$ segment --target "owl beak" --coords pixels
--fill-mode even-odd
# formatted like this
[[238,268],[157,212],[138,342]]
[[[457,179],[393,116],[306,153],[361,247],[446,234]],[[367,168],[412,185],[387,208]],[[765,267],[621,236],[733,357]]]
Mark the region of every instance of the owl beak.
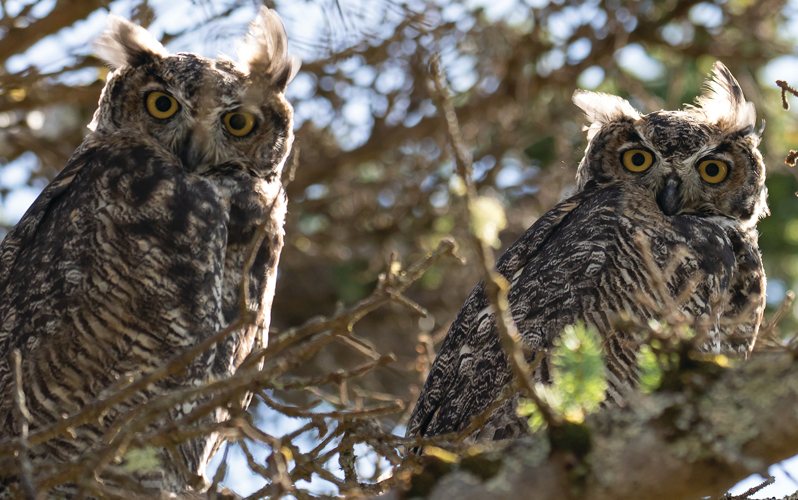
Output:
[[180,157],[186,169],[190,172],[197,173],[201,173],[208,169],[209,159],[205,153],[203,134],[195,132],[191,136],[187,137],[180,151]]
[[666,179],[665,184],[657,195],[657,203],[665,215],[671,216],[677,213],[682,207],[682,200],[679,194],[679,189],[682,181],[676,176],[671,176]]

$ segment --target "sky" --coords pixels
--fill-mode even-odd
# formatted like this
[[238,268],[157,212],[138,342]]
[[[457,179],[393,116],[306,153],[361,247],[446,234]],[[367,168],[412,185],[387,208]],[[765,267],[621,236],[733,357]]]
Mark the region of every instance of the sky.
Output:
[[[107,13],[101,9],[75,25],[39,42],[24,53],[10,58],[5,65],[8,72],[16,72],[32,66],[44,73],[56,71],[67,65],[75,56],[90,52],[90,41],[104,29]],[[166,46],[171,52],[190,51],[214,58],[218,53],[234,54],[236,41],[242,36],[247,23],[257,14],[255,4],[248,4],[212,26],[212,37],[205,32],[188,33]],[[326,33],[326,17],[329,13],[319,6],[323,2],[278,0],[278,10],[284,19],[293,52],[307,60],[315,56],[312,48],[320,33]],[[0,218],[7,223],[16,223],[45,186],[26,186],[30,173],[38,160],[31,152],[0,168],[0,187],[12,189],[0,207]],[[215,13],[224,11],[230,1],[193,2],[189,0],[150,0],[149,4],[156,12],[155,22],[148,28],[156,37],[190,28]],[[464,12],[481,6],[489,19],[521,24],[525,22],[530,6],[544,6],[549,0],[466,0],[462,2],[437,0],[442,7],[444,21],[467,22]],[[348,125],[346,139],[351,148],[368,138],[372,121],[370,96],[352,93],[342,113]],[[604,23],[594,3],[587,2],[578,8],[569,7],[552,17],[550,26],[553,38],[566,40],[578,24],[585,20],[595,23]],[[657,79],[665,71],[661,64],[647,55],[643,47],[632,43],[619,50],[615,56],[621,66],[642,79]],[[228,455],[228,472],[224,483],[241,494],[248,495],[263,486],[264,480],[250,472],[243,454],[233,446]],[[777,481],[753,498],[780,497],[798,490],[798,456],[771,467],[768,471]],[[466,91],[477,82],[472,62],[467,55],[444,54],[443,59],[456,92]],[[590,51],[590,42],[583,38],[565,48],[552,50],[536,69],[542,74],[586,57]],[[306,421],[289,418],[261,406],[256,413],[260,426],[271,435],[280,435],[301,427]],[[357,79],[365,86],[376,80],[377,88],[385,91],[402,86],[402,71],[389,69],[380,74],[367,67],[352,67]],[[778,78],[798,83],[798,56],[784,56],[771,61],[764,70],[763,79],[772,81]],[[332,111],[316,100],[297,106],[295,119],[297,127],[307,120],[313,120],[317,126],[327,126],[332,118]],[[368,0],[350,0],[339,2],[347,12],[358,12],[357,20],[365,26],[385,16],[385,11]],[[709,27],[717,27],[721,22],[721,8],[706,1],[690,11],[691,21]],[[26,117],[29,126],[45,135],[54,125],[56,110],[49,114],[33,110]],[[301,73],[289,88],[288,96],[295,101],[313,94],[315,83]],[[604,78],[604,71],[597,65],[584,71],[579,80],[580,87],[590,89],[597,87]],[[97,70],[89,68],[62,76],[62,82],[72,84],[93,82],[97,77]],[[791,14],[782,29],[786,33],[798,33],[798,0],[791,0],[786,11]],[[110,12],[129,18],[134,4],[132,0],[117,0],[110,3]],[[378,35],[389,36],[400,19],[389,15],[385,25],[366,28]],[[508,168],[496,182],[512,185],[525,175],[521,170]],[[739,483],[731,492],[739,494],[764,480],[756,474]],[[39,18],[45,15],[55,6],[55,0],[41,0],[31,14]],[[13,15],[33,0],[5,0],[6,11]],[[373,470],[373,457],[367,456],[358,462],[358,469],[368,476]],[[664,35],[675,43],[689,34],[679,29],[671,29]],[[333,491],[327,482],[315,479],[311,487],[320,493]],[[260,462],[268,455],[269,449],[254,446],[252,452]],[[331,40],[341,48],[353,44],[358,39],[341,38]],[[220,452],[209,467],[209,477],[213,476],[222,456]],[[8,125],[9,117],[0,112],[0,128]],[[774,295],[784,294],[782,290],[768,289]],[[314,446],[314,441],[309,438],[304,446]],[[411,51],[415,47],[409,46],[401,49]]]

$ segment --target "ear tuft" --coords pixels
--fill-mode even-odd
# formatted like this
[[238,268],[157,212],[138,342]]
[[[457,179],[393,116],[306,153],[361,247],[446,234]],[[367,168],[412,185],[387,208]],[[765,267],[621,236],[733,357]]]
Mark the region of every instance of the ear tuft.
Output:
[[617,96],[603,93],[598,93],[581,90],[576,90],[572,98],[573,102],[584,111],[587,119],[591,124],[588,129],[587,139],[590,140],[596,135],[603,125],[615,120],[625,117],[635,120],[640,119],[640,115],[627,100]]
[[136,66],[148,63],[157,58],[168,55],[167,49],[145,29],[114,14],[108,14],[107,29],[92,43],[98,56],[115,69],[125,66]]
[[753,103],[746,101],[740,85],[725,65],[718,61],[712,67],[713,77],[705,83],[705,93],[696,99],[697,106],[688,106],[688,112],[701,114],[709,122],[718,126],[721,130],[733,132],[749,128],[753,131],[756,119],[756,111]]
[[297,57],[288,55],[288,42],[286,32],[279,15],[266,7],[261,7],[257,17],[251,24],[245,40],[239,47],[237,53],[238,58],[237,67],[243,72],[255,78],[265,78],[270,85],[276,86],[282,90],[293,80],[299,70],[301,62]]

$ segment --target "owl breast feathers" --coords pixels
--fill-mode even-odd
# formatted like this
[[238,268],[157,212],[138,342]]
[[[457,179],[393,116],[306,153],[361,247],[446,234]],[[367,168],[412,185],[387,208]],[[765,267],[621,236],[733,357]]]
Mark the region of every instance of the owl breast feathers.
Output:
[[[97,445],[110,424],[139,405],[167,391],[188,387],[232,374],[254,346],[266,344],[278,260],[282,249],[285,198],[279,178],[292,142],[292,110],[283,93],[298,69],[298,62],[288,55],[285,31],[278,16],[264,7],[251,27],[237,60],[209,59],[186,53],[171,55],[142,28],[114,16],[96,45],[99,55],[115,68],[107,81],[87,137],[58,177],[48,186],[0,246],[0,434],[4,438],[17,435],[12,408],[12,381],[8,358],[12,348],[21,351],[23,388],[31,416],[31,433],[79,412],[124,375],[147,373],[234,322],[239,316],[239,285],[249,269],[249,307],[258,311],[257,324],[238,330],[193,361],[182,374],[163,379],[143,393],[112,408],[98,422],[74,428],[75,438],[58,436],[32,448],[32,464],[39,469],[77,460]],[[212,436],[193,439],[179,445],[180,465],[162,450],[162,465],[152,484],[174,492],[196,482],[220,442]],[[250,267],[244,261],[260,226],[267,234]],[[174,408],[168,417],[176,421],[203,401],[197,400]],[[208,424],[225,417],[221,410],[196,424]]]
[[[767,213],[764,163],[758,149],[759,137],[754,131],[755,111],[726,67],[717,62],[707,92],[684,110],[640,115],[627,101],[615,96],[577,91],[573,100],[587,114],[589,146],[577,172],[577,192],[541,217],[498,260],[496,268],[511,284],[508,296],[512,314],[527,352],[548,351],[565,327],[581,321],[596,328],[603,340],[608,383],[607,398],[623,405],[627,391],[638,382],[637,341],[613,326],[622,314],[645,321],[691,286],[695,288],[680,308],[687,316],[710,326],[705,350],[748,353],[755,342],[765,304],[765,276],[757,243],[756,221]],[[479,439],[512,438],[528,431],[525,421],[516,415],[518,396],[497,402],[505,386],[512,382],[512,375],[498,338],[494,312],[480,284],[474,289],[453,322],[429,374],[406,430],[408,436],[430,436],[463,431],[475,417],[498,405],[472,437]],[[534,373],[537,380],[549,383],[549,357],[544,357]],[[734,319],[730,327],[721,317]]]

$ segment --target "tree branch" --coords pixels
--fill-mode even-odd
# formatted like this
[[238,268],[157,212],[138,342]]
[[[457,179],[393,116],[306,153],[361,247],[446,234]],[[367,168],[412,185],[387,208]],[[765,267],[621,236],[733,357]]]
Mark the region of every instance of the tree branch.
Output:
[[[767,466],[798,454],[798,364],[791,354],[757,354],[741,367],[721,370],[711,363],[701,363],[698,369],[682,373],[681,379],[688,385],[680,392],[662,392],[634,397],[626,408],[609,408],[585,420],[592,431],[592,451],[585,462],[587,469],[578,473],[573,469],[574,461],[566,452],[550,448],[549,443],[539,434],[514,442],[500,453],[501,467],[489,480],[480,480],[462,469],[436,477],[429,499],[538,498],[570,500],[575,490],[581,500],[616,500],[620,498],[634,498],[640,500],[684,500],[705,497],[718,498],[737,482],[753,473],[766,474]],[[392,491],[385,499],[403,498],[400,491]]]

